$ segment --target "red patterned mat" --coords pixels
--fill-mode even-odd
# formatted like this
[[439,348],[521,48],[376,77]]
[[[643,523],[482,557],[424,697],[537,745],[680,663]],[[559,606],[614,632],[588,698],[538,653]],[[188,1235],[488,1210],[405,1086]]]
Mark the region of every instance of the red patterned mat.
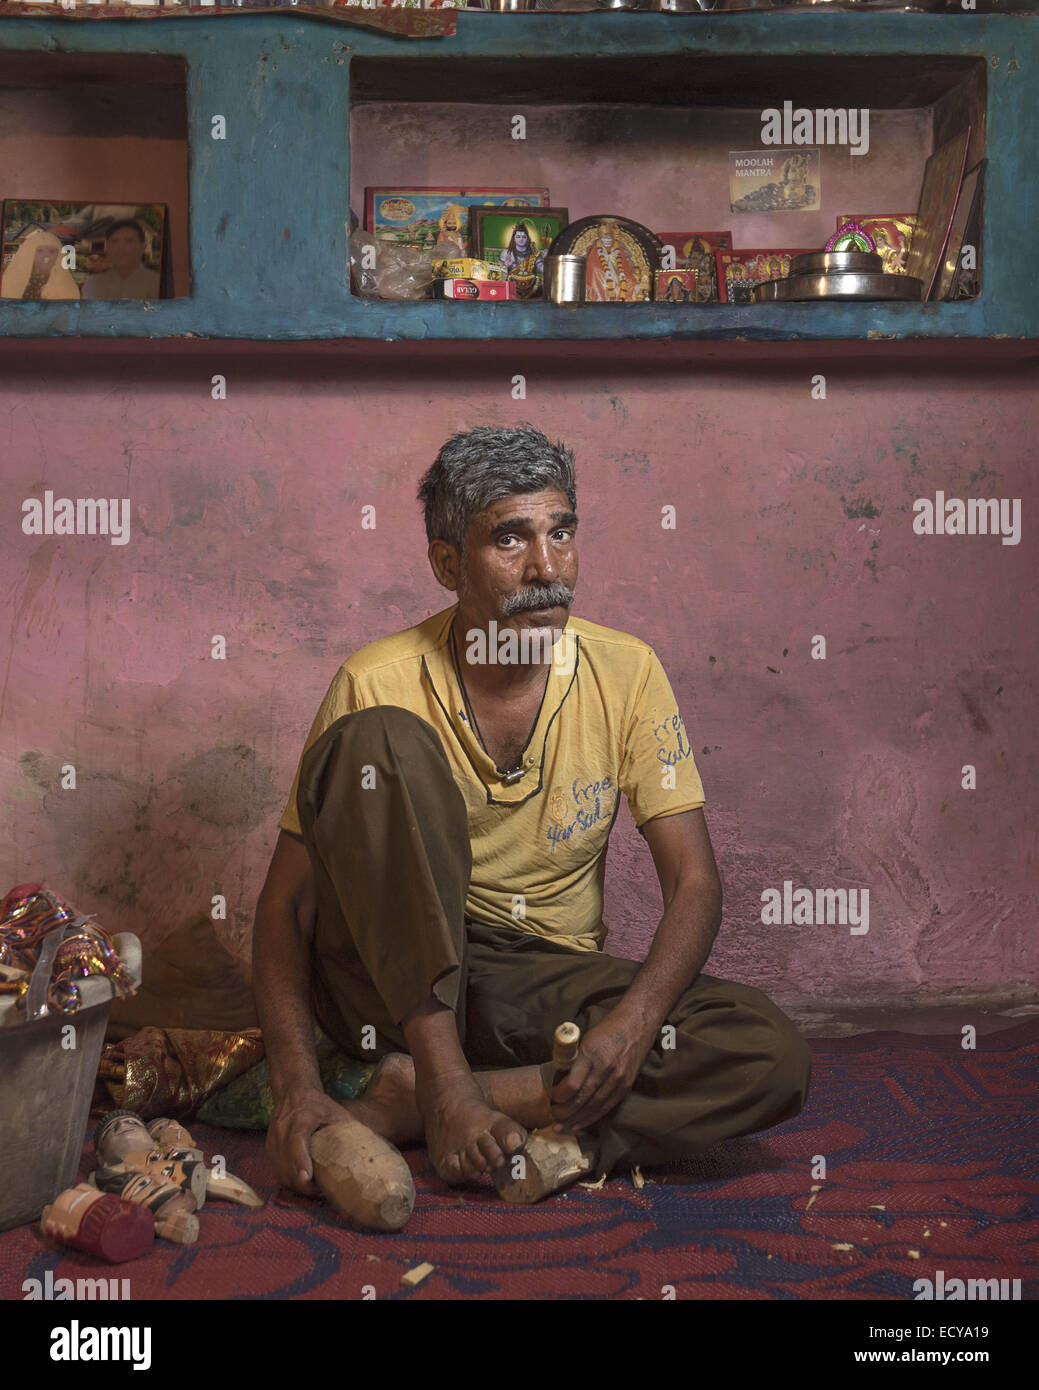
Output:
[[[976,1052],[964,1052],[955,1040],[882,1033],[813,1044],[814,1074],[809,1103],[800,1117],[761,1136],[722,1145],[679,1167],[650,1171],[641,1190],[620,1173],[598,1190],[574,1188],[533,1208],[508,1208],[487,1185],[451,1190],[434,1175],[421,1148],[408,1151],[418,1190],[415,1212],[404,1233],[387,1235],[353,1232],[323,1204],[276,1191],[259,1135],[191,1125],[197,1141],[269,1200],[261,1212],[209,1201],[202,1212],[200,1241],[188,1248],[157,1241],[149,1256],[116,1268],[55,1246],[30,1225],[0,1236],[0,1298],[25,1298],[32,1279],[129,1277],[132,1299],[362,1299],[370,1287],[378,1299],[661,1299],[672,1285],[675,1297],[702,1299],[915,1299],[924,1279],[1020,1279],[1023,1300],[1039,1294],[1039,1022],[979,1039]],[[435,1271],[413,1290],[399,1284],[404,1271],[427,1260]],[[85,1150],[83,1177],[92,1164]]]

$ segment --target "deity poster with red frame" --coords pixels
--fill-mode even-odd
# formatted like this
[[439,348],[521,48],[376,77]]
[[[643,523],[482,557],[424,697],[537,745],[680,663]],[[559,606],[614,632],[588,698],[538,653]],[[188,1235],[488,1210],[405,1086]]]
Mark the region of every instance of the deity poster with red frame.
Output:
[[656,234],[666,250],[670,246],[674,250],[676,270],[695,270],[697,274],[697,302],[717,302],[719,297],[715,254],[717,250],[732,250],[732,232],[727,230],[715,232],[665,232]]
[[871,235],[876,245],[877,254],[881,255],[884,273],[905,274],[909,250],[916,221],[916,214],[837,214],[836,227],[838,233],[847,222],[855,222]]
[[719,295],[721,302],[744,304],[750,304],[753,287],[757,284],[773,280],[787,278],[790,273],[790,261],[793,256],[818,251],[819,247],[801,248],[745,248],[716,252]]

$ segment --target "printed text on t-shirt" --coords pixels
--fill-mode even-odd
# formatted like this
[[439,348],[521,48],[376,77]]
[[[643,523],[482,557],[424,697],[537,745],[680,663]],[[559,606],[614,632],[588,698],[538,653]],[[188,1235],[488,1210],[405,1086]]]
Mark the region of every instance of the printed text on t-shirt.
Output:
[[577,831],[587,831],[598,822],[612,818],[616,800],[616,790],[609,775],[601,779],[582,786],[576,778],[571,788],[575,803],[580,807],[575,818],[563,825],[551,825],[546,832],[554,853],[557,843],[569,841]]
[[[690,756],[692,751],[687,742],[687,732],[681,715],[677,711],[662,722],[653,726],[653,731],[659,745],[656,750],[657,759],[664,764],[673,765]],[[670,746],[674,738],[674,746]]]

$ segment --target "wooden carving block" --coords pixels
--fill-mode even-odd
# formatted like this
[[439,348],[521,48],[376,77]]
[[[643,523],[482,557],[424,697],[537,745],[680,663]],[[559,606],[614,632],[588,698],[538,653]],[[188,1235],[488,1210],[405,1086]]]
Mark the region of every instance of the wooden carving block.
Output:
[[399,1231],[411,1216],[415,1198],[414,1184],[409,1168],[398,1150],[372,1131],[355,1121],[349,1120],[322,1127],[312,1135],[310,1144],[315,1180],[332,1206],[338,1213],[367,1228],[382,1231]]
[[525,1145],[519,1154],[507,1157],[504,1167],[493,1171],[492,1176],[497,1190],[505,1201],[517,1204],[531,1204],[560,1189],[576,1178],[588,1172],[592,1161],[583,1151],[577,1136],[566,1133],[558,1134],[550,1127],[530,1132]]

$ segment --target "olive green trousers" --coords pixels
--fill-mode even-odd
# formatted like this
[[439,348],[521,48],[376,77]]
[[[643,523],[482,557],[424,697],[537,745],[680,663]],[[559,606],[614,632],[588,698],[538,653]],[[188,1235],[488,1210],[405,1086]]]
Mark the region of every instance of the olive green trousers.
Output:
[[[383,705],[346,715],[325,730],[303,758],[297,803],[303,835],[315,877],[317,915],[311,964],[314,1014],[327,1035],[352,1056],[373,1060],[393,1051],[408,1051],[399,1021],[432,995],[454,1011],[464,1053],[474,1070],[542,1064],[547,1079],[554,1028],[569,1019],[585,1032],[609,1015],[640,969],[638,962],[561,945],[516,929],[487,925],[464,915],[472,861],[466,808],[435,729],[409,710]],[[622,1164],[652,1164],[686,1157],[724,1139],[764,1129],[797,1115],[806,1100],[812,1063],[809,1048],[788,1018],[753,987],[701,974],[681,995],[651,1049],[628,1096],[594,1127],[598,1173]]]

